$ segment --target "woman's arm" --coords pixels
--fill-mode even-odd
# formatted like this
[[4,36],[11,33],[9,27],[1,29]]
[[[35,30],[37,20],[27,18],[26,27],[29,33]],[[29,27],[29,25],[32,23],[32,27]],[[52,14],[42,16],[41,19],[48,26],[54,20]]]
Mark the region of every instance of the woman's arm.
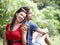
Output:
[[26,37],[27,31],[23,30],[22,33],[22,44],[25,45],[26,45]]
[[4,34],[3,45],[7,45],[5,33]]
[[22,28],[22,44],[25,45],[26,45],[26,42],[28,41],[26,41],[27,29],[28,28],[25,24]]

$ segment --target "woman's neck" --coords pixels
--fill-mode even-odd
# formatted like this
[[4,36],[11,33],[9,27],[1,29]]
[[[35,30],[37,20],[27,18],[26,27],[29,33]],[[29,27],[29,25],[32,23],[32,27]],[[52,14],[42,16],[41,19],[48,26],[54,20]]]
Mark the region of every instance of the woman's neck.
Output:
[[16,19],[14,26],[15,25],[20,24]]

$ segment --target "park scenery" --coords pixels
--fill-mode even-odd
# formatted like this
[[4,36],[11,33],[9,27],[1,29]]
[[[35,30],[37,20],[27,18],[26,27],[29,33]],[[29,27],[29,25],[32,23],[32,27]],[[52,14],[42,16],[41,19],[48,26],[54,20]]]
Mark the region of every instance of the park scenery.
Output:
[[47,26],[49,33],[49,35],[52,41],[52,45],[60,45],[60,0],[0,0],[0,45],[3,45],[4,34],[5,30],[6,24],[11,22],[13,16],[17,9],[18,9],[23,6],[30,6],[32,10],[34,15],[33,16],[33,20],[30,20],[35,23],[41,28],[46,28]]

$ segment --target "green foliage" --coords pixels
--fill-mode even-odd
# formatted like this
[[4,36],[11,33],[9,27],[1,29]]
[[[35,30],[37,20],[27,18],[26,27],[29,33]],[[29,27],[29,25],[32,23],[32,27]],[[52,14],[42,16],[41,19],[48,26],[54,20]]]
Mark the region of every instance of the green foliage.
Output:
[[[45,23],[46,23],[49,30],[50,30],[50,34],[53,35],[51,34],[56,35],[60,32],[60,27],[59,29],[60,25],[59,26],[60,23],[58,19],[58,17],[60,14],[57,10],[58,9],[56,9],[53,7],[48,7],[46,8],[45,8],[41,10],[42,14],[44,14],[43,22],[45,20],[46,20]],[[58,14],[58,15],[57,16],[57,14]],[[60,18],[59,17],[59,19],[60,19]],[[43,25],[43,27],[44,27],[44,26]],[[57,27],[58,27],[58,28],[57,29]],[[58,33],[58,31],[59,31],[59,32]]]
[[[32,21],[35,22],[40,28],[44,28],[47,27],[49,30],[51,35],[53,34],[53,35],[57,35],[58,34],[58,30],[60,32],[60,9],[58,8],[57,7],[59,7],[58,4],[55,3],[56,1],[58,2],[57,0],[54,0],[52,2],[49,0],[47,2],[44,0],[41,1],[41,0],[36,0],[35,3],[33,2],[34,0],[33,1],[32,0],[30,1],[30,0],[2,0],[0,2],[1,6],[0,6],[0,36],[4,37],[2,35],[5,29],[5,27],[7,23],[11,22],[12,18],[17,9],[18,10],[21,6],[30,6],[32,8],[33,14],[34,14],[33,19]],[[48,6],[47,7],[43,7],[44,6],[44,4],[48,4]],[[38,6],[41,10],[38,9]],[[51,4],[53,4],[52,6]],[[54,6],[53,6],[54,5]],[[57,7],[56,6],[57,6]]]
[[[49,33],[50,35],[58,35],[58,33],[60,32],[60,28],[59,27],[60,27],[60,25],[59,26],[60,23],[59,20],[60,18],[58,16],[60,16],[60,13],[59,13],[60,11],[57,9],[53,7],[49,6],[47,8],[44,8],[42,10],[35,10],[36,12],[35,12],[35,19],[33,20],[35,23],[38,24],[39,27],[41,28],[44,28],[47,27],[48,28],[50,33]],[[34,8],[35,9],[35,8]],[[59,12],[58,11],[59,11]],[[58,19],[59,18],[59,19]],[[59,31],[59,32],[58,31]]]

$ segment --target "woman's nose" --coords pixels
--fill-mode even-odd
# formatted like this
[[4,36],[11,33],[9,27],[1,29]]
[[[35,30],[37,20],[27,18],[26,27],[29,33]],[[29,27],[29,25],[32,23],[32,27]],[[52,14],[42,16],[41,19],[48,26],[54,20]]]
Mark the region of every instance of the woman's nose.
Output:
[[22,15],[21,18],[22,19],[24,19]]

